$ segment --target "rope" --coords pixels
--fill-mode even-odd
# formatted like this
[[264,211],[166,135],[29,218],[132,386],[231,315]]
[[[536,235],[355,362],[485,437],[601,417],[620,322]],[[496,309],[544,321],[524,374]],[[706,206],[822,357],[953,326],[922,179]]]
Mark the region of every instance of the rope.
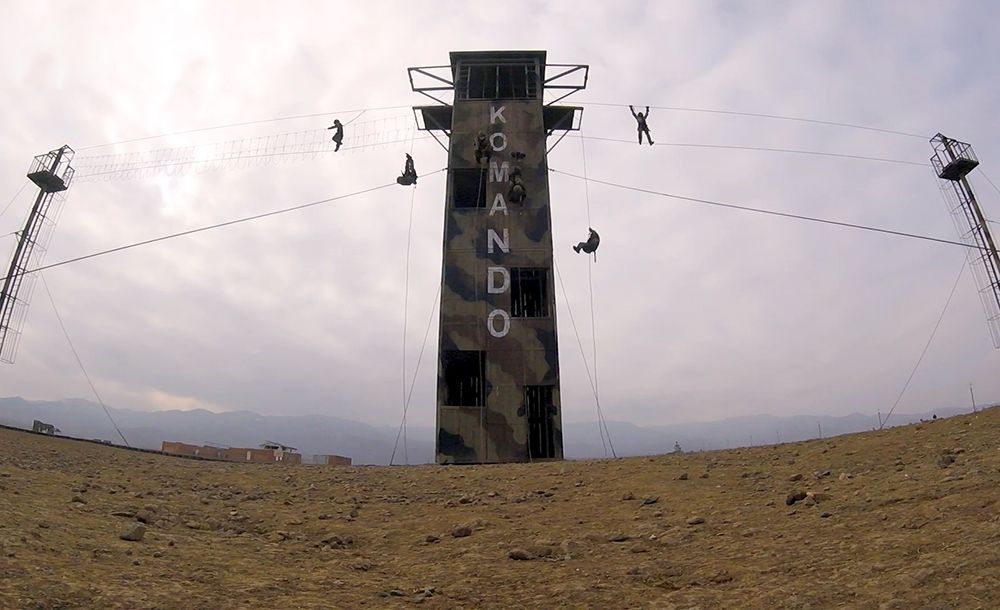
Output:
[[[434,315],[437,309],[441,287],[439,286],[435,294],[434,301],[425,332],[412,379],[404,407],[404,422],[408,407],[411,401],[413,392],[425,349],[428,335],[434,319]],[[401,421],[400,431],[398,431],[391,458],[390,459],[390,465],[393,464],[397,449],[400,437],[400,432],[403,426]]]
[[[407,395],[406,372],[406,355],[408,308],[408,294],[410,259],[410,252],[412,233],[413,213],[415,200],[416,184],[414,184],[411,195],[407,233],[404,273],[404,297],[402,343],[402,372],[401,376],[402,390],[401,400],[403,409],[403,416],[402,420],[403,434],[404,462],[408,465],[407,431],[406,424],[406,403]],[[413,148],[411,140],[411,155]]]
[[880,418],[879,429],[883,429],[890,416],[898,405],[926,354],[946,313],[954,295],[960,280],[965,271],[967,264],[967,259],[963,259],[963,263],[959,273],[955,280],[945,304],[921,353],[916,363],[911,371],[896,400],[891,408],[884,418]]
[[[575,320],[565,287],[555,259],[553,259],[553,267],[556,272],[556,276],[560,285],[573,328],[588,377],[598,408],[599,420],[603,420],[603,414],[599,402],[596,385],[592,376],[590,368]],[[612,454],[616,457],[615,453],[612,446]]]
[[59,312],[51,292],[43,275],[39,274],[44,288],[64,336],[79,366],[98,402],[111,423],[115,430],[122,439],[126,447],[132,448],[118,426],[97,390],[82,361],[70,337]]
[[[705,113],[770,119],[818,124],[864,130],[923,139],[928,140],[930,136],[857,124],[809,118],[760,113],[686,107],[658,106],[649,106],[655,109],[673,111]],[[602,103],[598,102],[576,102],[584,106],[596,106],[627,107],[627,104]]]
[[550,168],[552,172],[595,183],[622,189],[690,202],[787,218],[827,224],[835,226],[865,230],[886,234],[923,240],[968,248],[977,249],[977,246],[951,240],[877,227],[801,215],[710,200],[684,196],[637,187],[630,186],[597,179],[592,179],[582,176]]
[[[603,417],[599,399],[599,387],[597,365],[596,325],[595,320],[593,284],[592,279],[592,268],[596,255],[596,251],[593,257],[588,256],[588,282],[590,294],[590,306],[592,333],[592,354],[594,366],[594,379],[595,399],[598,415],[598,425],[605,457],[609,454],[607,444],[610,444],[610,435],[607,430],[606,422]],[[592,226],[591,211],[589,193],[589,183],[585,179],[584,183],[588,229]],[[586,179],[587,173],[585,146],[585,140],[581,132],[580,140],[583,174]],[[607,435],[607,443],[604,441]],[[614,452],[612,445],[612,453]]]
[[[871,161],[929,167],[930,163],[852,154],[817,151],[802,149],[791,149],[755,146],[686,143],[672,142],[656,142],[654,146],[737,150],[767,152],[808,155]],[[635,144],[632,140],[593,136],[578,135],[573,137],[612,142]]]
[[[278,215],[344,199],[397,185],[395,181],[394,182],[377,186],[346,194],[259,214],[214,224],[154,238],[133,243],[65,260],[25,271],[24,275],[53,268],[141,246],[215,229]],[[427,175],[432,175],[444,171],[444,169],[439,169]],[[0,280],[6,280],[3,276]]]
[[86,150],[142,141],[167,137],[235,127],[290,120],[329,116],[346,113],[359,112],[363,114],[369,111],[390,110],[402,108],[410,108],[410,105],[403,105],[358,109],[354,109],[331,112],[297,115],[225,124],[207,127],[199,128],[141,137],[101,144],[84,146],[76,149],[78,151]]

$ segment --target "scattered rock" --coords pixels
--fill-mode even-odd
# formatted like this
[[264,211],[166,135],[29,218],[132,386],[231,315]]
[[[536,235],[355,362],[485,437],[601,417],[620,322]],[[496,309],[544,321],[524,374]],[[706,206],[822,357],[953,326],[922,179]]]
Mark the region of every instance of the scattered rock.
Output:
[[136,513],[130,510],[120,510],[111,512],[111,516],[127,518],[134,518]]
[[832,516],[832,513],[828,512],[824,512],[819,516],[822,518],[828,518]]
[[630,501],[634,499],[634,495],[630,492],[625,492],[621,497],[622,502],[623,501]]
[[319,520],[328,520],[332,518],[332,515],[331,515],[327,513],[321,513],[318,517]]
[[803,476],[800,472],[789,477],[789,481],[794,482],[802,480]]
[[153,519],[153,515],[149,512],[144,510],[136,511],[135,517],[138,522],[142,523],[147,524],[151,523]]
[[72,503],[87,504],[87,500],[82,496],[78,494],[74,495],[73,494],[71,501]]
[[508,553],[508,557],[513,560],[519,560],[523,561],[536,559],[533,555],[527,551],[519,548],[515,548]]
[[649,496],[642,499],[642,505],[652,505],[657,503],[660,497],[656,496]]
[[466,525],[461,525],[456,527],[451,531],[451,535],[456,538],[465,537],[472,535],[472,528]]
[[608,539],[609,542],[624,542],[629,540],[629,536],[619,532],[620,533],[615,533],[609,536]]
[[388,595],[392,597],[402,597],[406,595],[407,594],[403,591],[399,589],[393,589],[389,591],[388,590]]
[[143,538],[146,530],[145,526],[140,523],[133,523],[121,533],[119,534],[119,538],[126,541],[141,541]]
[[817,471],[815,474],[816,478],[823,478],[828,477],[832,475],[832,472],[829,470],[825,470],[823,471]]
[[845,481],[853,478],[853,474],[846,472],[841,472],[838,478],[839,481]]
[[429,534],[425,536],[424,541],[427,543],[434,543],[439,541],[440,540],[439,536],[433,534]]
[[191,520],[184,523],[185,527],[196,530],[201,529],[201,524],[195,521]]
[[579,546],[577,542],[571,539],[567,539],[560,544],[560,548],[564,554],[565,558],[570,559],[578,553]]
[[688,480],[689,476],[687,472],[685,472],[680,474],[677,478],[677,480]]
[[800,490],[796,490],[786,496],[785,503],[786,505],[790,506],[796,503],[796,502],[804,500],[807,496],[807,492]]
[[706,520],[702,517],[693,517],[689,519],[685,522],[689,525],[695,525],[704,524]]
[[704,472],[706,473],[702,473],[699,478],[704,479],[708,479],[710,476],[708,472]]
[[957,460],[954,456],[950,454],[941,454],[937,459],[937,465],[942,468],[947,468],[953,464]]
[[472,497],[467,495],[464,495],[459,498],[459,503],[462,504],[469,504],[473,502],[473,498]]

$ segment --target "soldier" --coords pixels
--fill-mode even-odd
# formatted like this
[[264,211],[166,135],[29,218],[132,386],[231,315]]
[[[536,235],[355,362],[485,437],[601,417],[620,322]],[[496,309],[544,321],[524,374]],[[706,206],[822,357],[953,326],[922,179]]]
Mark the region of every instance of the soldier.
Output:
[[600,237],[596,231],[589,227],[589,236],[587,241],[578,243],[576,246],[573,246],[574,251],[578,253],[582,251],[589,254],[594,252],[596,260],[596,251],[600,242]]
[[477,136],[476,141],[475,156],[477,164],[481,164],[484,160],[488,163],[491,157],[491,152],[489,143],[486,134],[481,131]]
[[649,113],[649,108],[647,105],[645,113],[640,112],[636,114],[636,112],[631,104],[629,107],[633,116],[637,122],[638,136],[638,142],[640,146],[642,142],[642,135],[644,132],[650,145],[654,144],[651,138],[647,122],[647,120]]
[[401,176],[396,179],[398,184],[403,185],[412,185],[417,183],[417,174],[415,170],[413,159],[409,153],[406,153],[406,159],[404,169]]
[[340,119],[335,119],[333,125],[327,128],[328,130],[332,129],[336,130],[331,140],[336,143],[335,152],[340,150],[344,136],[343,130],[343,126],[339,120]]
[[516,203],[522,202],[526,196],[526,192],[521,174],[521,169],[518,167],[514,167],[511,172],[509,179],[510,185],[508,196],[511,202]]

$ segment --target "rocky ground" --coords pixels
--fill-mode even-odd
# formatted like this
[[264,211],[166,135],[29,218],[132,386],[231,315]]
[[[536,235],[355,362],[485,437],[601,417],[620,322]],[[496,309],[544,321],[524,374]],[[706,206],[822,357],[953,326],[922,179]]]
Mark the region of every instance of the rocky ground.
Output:
[[901,428],[810,442],[725,451],[616,460],[471,467],[371,467],[271,466],[191,461],[0,429],[0,609],[110,608],[155,609],[427,607],[456,608],[1000,608],[1000,408],[976,414]]

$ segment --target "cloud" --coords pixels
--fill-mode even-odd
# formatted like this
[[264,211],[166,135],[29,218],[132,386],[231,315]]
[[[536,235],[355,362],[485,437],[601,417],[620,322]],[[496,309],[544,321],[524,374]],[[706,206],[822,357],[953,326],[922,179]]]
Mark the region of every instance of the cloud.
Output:
[[[298,3],[292,12],[271,3],[66,3],[57,8],[25,3],[7,8],[0,73],[10,92],[0,103],[0,119],[7,129],[0,151],[0,194],[16,192],[30,157],[67,142],[77,147],[257,119],[424,102],[409,90],[405,67],[448,63],[448,51],[489,48],[548,48],[550,62],[590,62],[590,82],[577,101],[731,110],[818,118],[932,135],[937,130],[973,142],[987,172],[1000,155],[1000,134],[991,114],[1000,100],[1000,81],[986,76],[981,61],[1000,52],[986,25],[996,18],[994,7],[974,4],[889,3],[781,4],[650,2],[579,7],[558,3],[412,5],[392,2],[356,4]],[[592,361],[588,266],[569,250],[593,223],[604,237],[598,263],[592,267],[601,401],[608,418],[650,424],[763,412],[841,414],[890,406],[922,349],[962,262],[962,252],[946,246],[701,206],[551,175],[554,242],[567,293],[557,292],[565,418],[591,420],[596,409],[577,340]],[[411,192],[392,189],[53,269],[46,276],[81,355],[107,402],[124,408],[248,409],[270,414],[324,413],[382,424],[398,420],[439,284],[444,179],[441,174],[421,179],[414,201],[404,375],[402,350],[406,244]],[[948,237],[955,237],[929,168],[759,152],[586,141],[589,176],[661,191]],[[306,162],[133,181],[82,183],[74,187],[47,259],[51,262],[118,245],[392,182],[409,147],[402,144]],[[931,152],[925,140],[839,127],[654,108],[650,121],[656,141],[796,148],[924,161]],[[971,381],[984,401],[1000,395],[996,361],[971,276],[966,276],[903,403],[909,412],[963,402]],[[1,393],[55,399],[89,392],[40,291],[32,304],[17,364],[0,369]],[[327,117],[178,135],[106,149],[80,150],[78,157],[324,128]],[[433,422],[436,324],[423,354],[409,420],[426,426]],[[635,125],[625,108],[586,106],[584,135],[632,139]],[[582,142],[570,136],[549,157],[552,168],[580,173]],[[445,166],[445,155],[432,140],[416,140],[412,147],[422,173]],[[31,199],[26,192],[0,221],[0,233],[16,230]],[[980,189],[987,213],[1000,218],[996,191]],[[366,122],[409,114],[403,109],[365,113]]]

